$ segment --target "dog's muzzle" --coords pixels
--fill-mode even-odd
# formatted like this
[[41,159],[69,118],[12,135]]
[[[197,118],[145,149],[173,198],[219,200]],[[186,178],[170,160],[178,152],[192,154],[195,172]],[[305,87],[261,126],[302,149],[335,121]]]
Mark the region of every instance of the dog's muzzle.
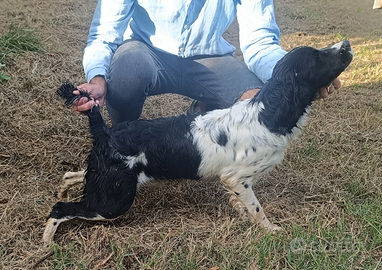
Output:
[[347,52],[350,53],[353,57],[354,53],[350,45],[350,42],[347,40],[343,40],[345,41],[342,41],[333,45],[332,44],[332,48],[334,48],[338,50],[339,50],[340,54],[345,53],[343,52]]
[[344,40],[326,48],[322,49],[321,50],[329,53],[333,55],[341,55],[341,59],[343,63],[344,66],[347,67],[353,59],[354,53],[348,40]]

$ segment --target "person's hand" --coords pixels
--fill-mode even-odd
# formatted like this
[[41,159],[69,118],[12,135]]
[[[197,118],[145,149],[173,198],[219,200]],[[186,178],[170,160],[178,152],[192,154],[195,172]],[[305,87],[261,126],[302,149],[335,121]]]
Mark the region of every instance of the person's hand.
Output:
[[318,99],[319,98],[326,98],[328,95],[333,93],[333,92],[341,87],[341,83],[339,79],[337,78],[332,81],[332,82],[329,86],[321,88],[319,91]]
[[[106,91],[107,90],[105,78],[101,76],[95,76],[89,83],[85,83],[77,86],[77,90],[87,91],[92,99],[88,100],[87,98],[83,97],[76,102],[73,106],[74,111],[78,114],[84,114],[94,106],[101,106],[105,103]],[[80,91],[73,91],[73,93],[78,95]]]

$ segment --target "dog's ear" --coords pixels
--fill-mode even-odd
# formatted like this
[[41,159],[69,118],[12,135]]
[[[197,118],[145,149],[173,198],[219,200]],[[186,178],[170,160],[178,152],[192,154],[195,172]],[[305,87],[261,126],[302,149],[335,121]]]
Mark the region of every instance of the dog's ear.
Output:
[[266,90],[261,92],[259,98],[266,109],[259,112],[259,117],[260,122],[264,123],[271,132],[282,135],[285,135],[291,132],[296,125],[302,114],[305,110],[307,105],[311,105],[312,98],[309,89],[303,89],[308,87],[305,85],[299,84],[295,78],[291,77],[287,83],[282,84],[278,83],[270,85],[271,91]]
[[282,83],[288,83],[297,81],[300,83],[302,82],[300,81],[313,82],[315,77],[315,72],[320,59],[319,51],[313,48],[304,46],[302,47],[298,47],[292,50],[277,62],[274,68],[272,77]]
[[[80,90],[79,90],[72,84],[68,82],[65,82],[58,88],[57,93],[59,96],[65,100],[65,104],[66,106],[70,106],[72,105],[78,100],[83,97],[87,97],[89,101],[91,99],[88,92]],[[73,94],[75,93],[72,92],[76,90],[79,91],[79,95]]]

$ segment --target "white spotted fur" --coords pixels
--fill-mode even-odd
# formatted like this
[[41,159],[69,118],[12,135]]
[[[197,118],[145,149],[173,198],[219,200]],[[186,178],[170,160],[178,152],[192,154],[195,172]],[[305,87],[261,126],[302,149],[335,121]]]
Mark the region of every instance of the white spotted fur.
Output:
[[[300,118],[296,125],[292,130],[290,134],[285,135],[278,135],[271,132],[262,124],[258,120],[259,112],[264,109],[263,103],[251,103],[250,100],[244,100],[227,109],[212,111],[203,116],[198,116],[192,124],[191,131],[194,139],[194,143],[201,154],[201,162],[199,168],[199,175],[204,178],[215,177],[219,177],[221,181],[226,187],[230,194],[230,202],[243,218],[248,218],[253,223],[265,228],[270,231],[276,231],[282,228],[273,224],[266,217],[264,211],[254,193],[252,189],[252,185],[260,176],[269,171],[283,160],[285,152],[288,146],[289,142],[301,132],[301,127],[305,124],[310,107],[307,107],[305,112]],[[222,130],[227,136],[227,142],[224,146],[217,143],[218,137]]]
[[[268,171],[281,162],[290,140],[300,133],[300,128],[306,121],[307,112],[301,117],[291,134],[285,136],[274,134],[258,121],[258,113],[265,108],[262,103],[249,104],[249,100],[244,100],[227,109],[213,111],[203,116],[197,117],[193,123],[192,130],[194,141],[203,157],[199,169],[199,175],[203,177],[227,177],[235,175],[235,179],[244,176],[255,175],[259,176]],[[221,130],[225,132],[228,137],[228,141],[226,145],[222,146],[216,143],[217,138]],[[266,171],[262,172],[263,168],[268,168]],[[208,124],[213,121],[213,125]]]

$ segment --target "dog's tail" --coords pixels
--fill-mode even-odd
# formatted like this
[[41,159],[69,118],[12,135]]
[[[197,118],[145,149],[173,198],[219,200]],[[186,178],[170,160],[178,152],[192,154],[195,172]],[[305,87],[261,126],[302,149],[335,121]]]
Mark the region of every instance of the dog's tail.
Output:
[[[94,140],[98,140],[104,138],[109,138],[109,130],[107,126],[104,121],[100,112],[100,106],[95,106],[87,112],[89,118],[90,130]],[[65,100],[65,106],[71,106],[77,101],[83,97],[85,97],[89,100],[91,100],[89,93],[85,91],[77,89],[73,84],[65,82],[61,85],[57,91],[57,94]],[[76,90],[80,93],[77,95],[72,92]]]

